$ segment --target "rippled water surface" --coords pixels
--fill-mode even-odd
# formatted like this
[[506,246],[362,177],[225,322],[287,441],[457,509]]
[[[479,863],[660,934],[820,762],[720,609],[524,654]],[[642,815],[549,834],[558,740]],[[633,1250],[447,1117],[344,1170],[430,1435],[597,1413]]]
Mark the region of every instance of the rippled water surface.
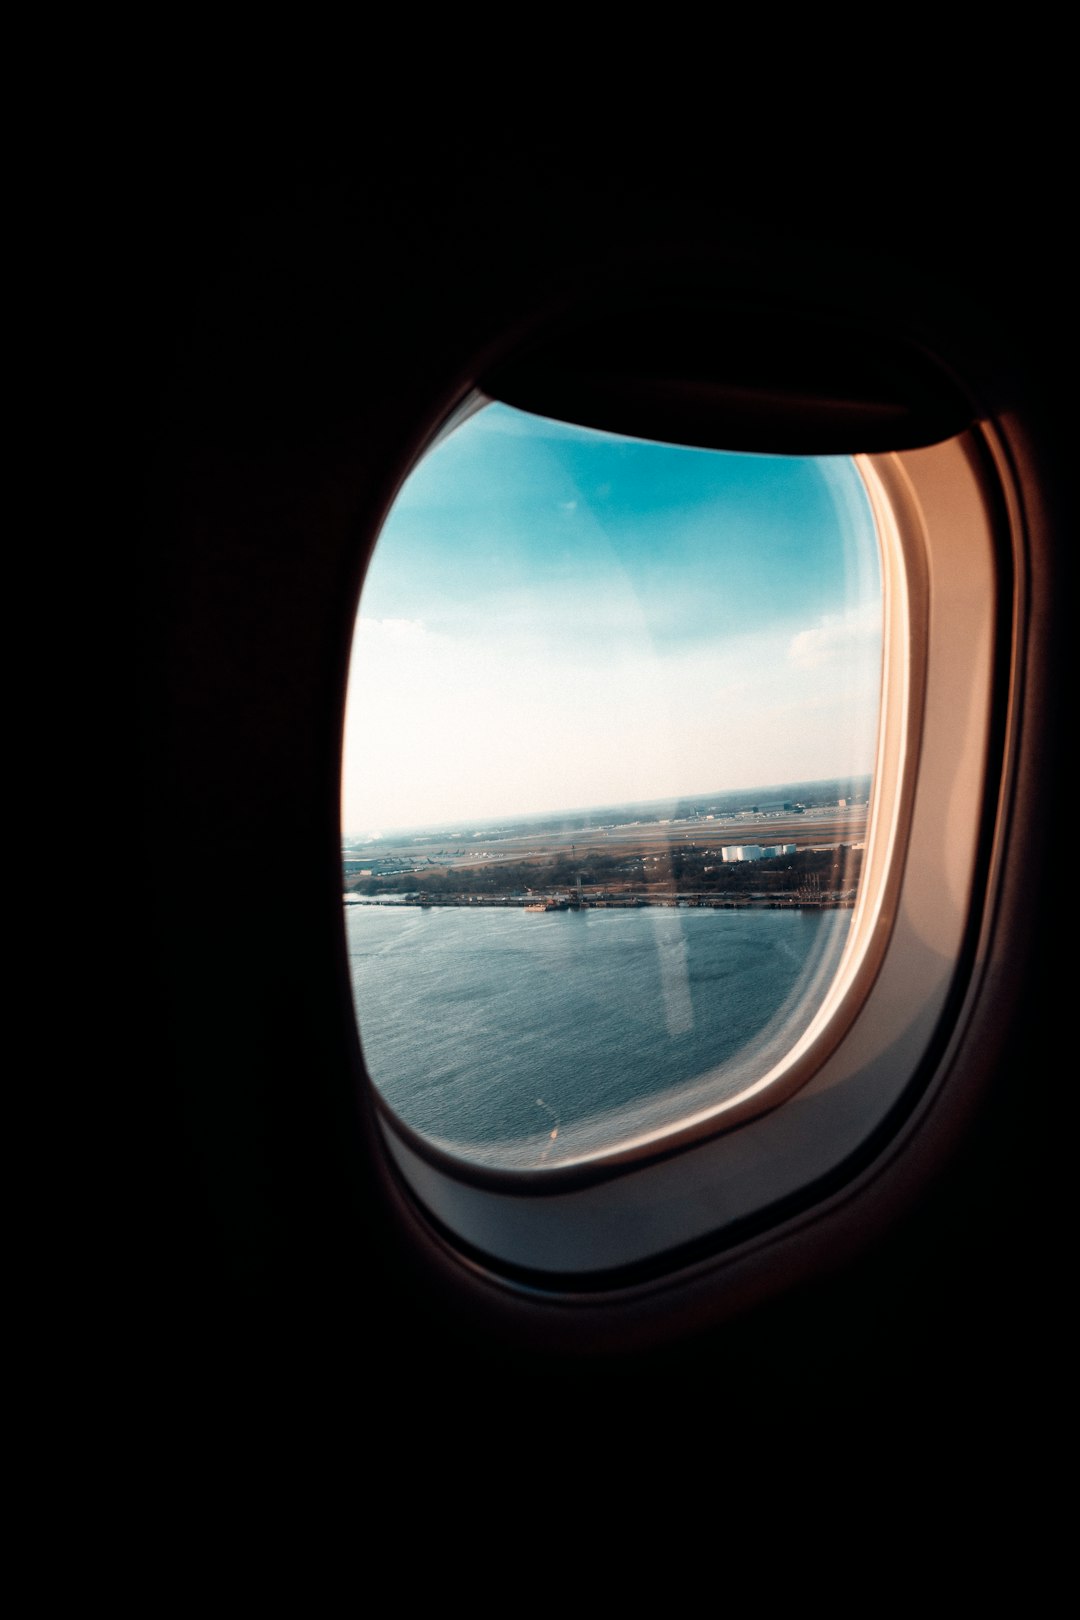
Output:
[[776,1061],[806,1027],[835,971],[851,921],[851,911],[700,910],[664,907],[536,913],[515,909],[356,905],[345,908],[354,998],[368,1071],[394,1110],[416,1131],[474,1161],[515,1167],[557,1162],[667,1124],[743,1088]]

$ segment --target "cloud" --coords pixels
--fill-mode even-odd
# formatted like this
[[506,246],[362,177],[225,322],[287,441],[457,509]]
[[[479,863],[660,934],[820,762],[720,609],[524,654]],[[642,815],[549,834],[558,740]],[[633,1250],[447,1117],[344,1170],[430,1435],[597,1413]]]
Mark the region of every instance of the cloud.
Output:
[[384,646],[392,647],[419,643],[427,634],[423,621],[400,618],[382,618],[360,617],[357,633],[360,644],[366,648]]
[[789,642],[787,652],[788,662],[796,669],[807,671],[830,667],[875,649],[881,634],[881,610],[878,602],[870,602],[840,614],[824,614],[817,625],[796,633]]

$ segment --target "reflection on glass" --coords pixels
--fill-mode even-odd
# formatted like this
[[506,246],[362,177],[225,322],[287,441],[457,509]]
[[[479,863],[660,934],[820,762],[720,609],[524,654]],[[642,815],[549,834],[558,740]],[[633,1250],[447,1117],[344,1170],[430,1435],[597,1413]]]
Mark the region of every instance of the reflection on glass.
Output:
[[731,455],[633,441],[489,406],[447,437],[412,473],[388,518],[365,585],[353,648],[343,780],[344,869],[355,1003],[370,1076],[405,1123],[469,1160],[506,1166],[556,1164],[658,1130],[753,1083],[789,1048],[814,1015],[843,948],[859,877],[879,708],[882,603],[877,538],[861,481],[850,460]]

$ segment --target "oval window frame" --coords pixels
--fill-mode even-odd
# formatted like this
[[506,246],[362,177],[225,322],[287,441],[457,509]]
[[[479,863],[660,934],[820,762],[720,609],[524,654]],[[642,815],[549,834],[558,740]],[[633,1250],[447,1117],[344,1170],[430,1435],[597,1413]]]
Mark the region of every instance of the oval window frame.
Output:
[[[611,1289],[732,1247],[849,1181],[897,1130],[922,1095],[963,975],[978,917],[979,869],[987,855],[987,820],[997,802],[990,701],[1003,669],[997,627],[1012,610],[1009,529],[1018,521],[1004,456],[990,428],[978,427],[928,447],[856,457],[881,534],[886,606],[883,701],[865,875],[845,961],[822,1010],[776,1078],[644,1142],[624,1144],[580,1162],[512,1172],[465,1164],[405,1127],[368,1079],[390,1172],[411,1203],[460,1256],[507,1280],[563,1291]],[[932,805],[959,797],[979,810],[951,817],[940,839],[931,835]],[[474,390],[444,422],[432,444],[485,401]],[[961,689],[969,694],[962,715],[952,698]]]

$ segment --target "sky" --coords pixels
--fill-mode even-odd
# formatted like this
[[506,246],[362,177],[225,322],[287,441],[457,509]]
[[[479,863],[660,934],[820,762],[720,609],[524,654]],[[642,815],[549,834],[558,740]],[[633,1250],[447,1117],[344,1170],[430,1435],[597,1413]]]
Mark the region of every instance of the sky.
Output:
[[878,711],[882,607],[877,539],[865,491],[851,459],[753,456],[660,445],[557,423],[494,404],[466,420],[422,459],[407,479],[387,519],[365,581],[354,640],[345,730],[343,831],[357,837],[413,826],[480,823],[554,811],[864,773],[872,769]]

